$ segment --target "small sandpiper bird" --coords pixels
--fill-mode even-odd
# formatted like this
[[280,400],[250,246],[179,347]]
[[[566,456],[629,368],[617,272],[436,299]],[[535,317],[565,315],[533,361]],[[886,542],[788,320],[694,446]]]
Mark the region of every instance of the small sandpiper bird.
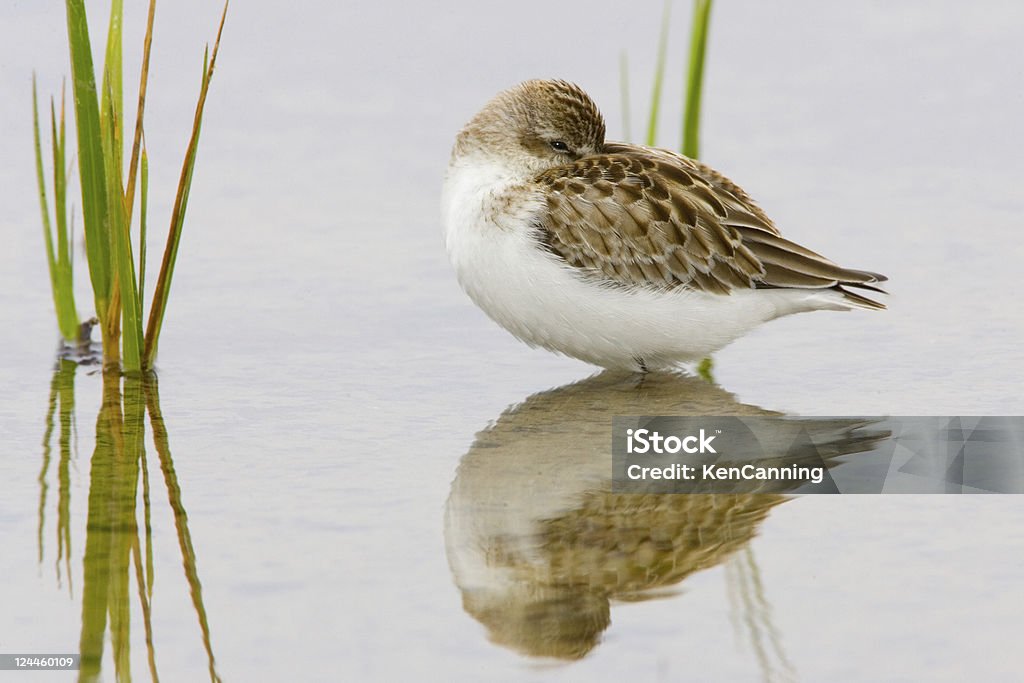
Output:
[[441,206],[447,251],[464,291],[495,321],[524,342],[608,368],[644,371],[702,359],[764,322],[793,313],[817,310],[884,309],[884,305],[847,288],[878,291],[884,275],[845,268],[782,237],[770,219],[739,186],[701,162],[661,149],[606,141],[604,119],[592,99],[579,86],[560,80],[530,80],[498,94],[458,133],[446,174]]

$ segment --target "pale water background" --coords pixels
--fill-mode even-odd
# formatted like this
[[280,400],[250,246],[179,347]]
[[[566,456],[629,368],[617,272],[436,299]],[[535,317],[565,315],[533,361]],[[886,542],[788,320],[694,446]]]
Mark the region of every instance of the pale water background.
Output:
[[[465,609],[448,557],[458,566],[460,547],[446,547],[446,501],[476,471],[474,435],[536,393],[587,378],[593,368],[539,351],[530,351],[486,319],[459,290],[445,258],[438,224],[438,192],[453,134],[492,94],[520,79],[561,76],[579,82],[604,108],[612,138],[622,133],[618,90],[618,50],[627,48],[632,66],[633,135],[643,129],[660,9],[619,2],[453,4],[235,2],[229,13],[159,358],[160,398],[187,515],[217,671],[224,680],[1020,680],[1024,621],[1024,499],[1018,496],[806,496],[771,509],[752,542],[664,589],[675,595],[637,601],[612,599],[609,625],[588,655],[578,661],[531,657],[488,640],[488,629]],[[1022,414],[1024,312],[1019,298],[1024,263],[1024,8],[1018,2],[719,3],[715,4],[706,77],[703,157],[757,197],[786,235],[846,264],[891,276],[890,311],[881,314],[817,314],[773,322],[717,355],[716,388],[680,379],[658,401],[607,387],[606,378],[530,402],[504,419],[513,437],[503,442],[524,464],[504,460],[482,493],[492,505],[517,506],[544,482],[522,485],[527,469],[558,474],[566,496],[583,483],[571,465],[580,419],[599,426],[622,408],[719,410],[736,403],[795,414]],[[70,575],[56,567],[57,461],[47,471],[41,561],[38,541],[42,447],[56,338],[41,238],[31,155],[30,72],[37,69],[42,93],[55,92],[68,70],[61,2],[8,2],[0,12],[0,652],[74,653],[81,637],[86,506],[102,382],[80,369],[70,469]],[[211,39],[219,8],[196,0],[158,6],[147,132],[151,174],[154,267],[199,82],[202,42]],[[156,668],[165,681],[202,680],[209,675],[168,501],[151,444],[154,585],[151,617]],[[661,142],[675,146],[688,20],[688,3],[676,3]],[[133,582],[131,596],[131,673],[149,677],[143,626]],[[139,54],[142,7],[128,7],[128,56]],[[83,260],[78,260],[79,310],[91,313]],[[0,674],[0,680],[68,680],[66,674]],[[97,28],[105,22],[107,3],[88,3]],[[465,538],[449,519],[448,546]],[[103,679],[114,680],[108,642]]]

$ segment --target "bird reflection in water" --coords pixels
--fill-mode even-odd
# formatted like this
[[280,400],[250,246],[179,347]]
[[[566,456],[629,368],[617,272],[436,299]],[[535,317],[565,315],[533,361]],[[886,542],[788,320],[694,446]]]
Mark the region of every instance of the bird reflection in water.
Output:
[[[735,558],[728,568],[730,603],[745,614],[733,618],[743,629],[766,676],[787,678],[794,670],[783,650],[749,544],[772,509],[790,498],[778,493],[670,494],[611,493],[611,428],[613,416],[644,415],[778,416],[791,433],[794,419],[739,402],[728,392],[704,380],[676,373],[652,373],[643,377],[606,371],[582,381],[536,394],[506,410],[493,425],[480,432],[459,466],[446,506],[445,533],[448,560],[466,611],[486,627],[491,641],[526,655],[570,660],[582,658],[598,644],[611,622],[610,602],[647,600],[673,595],[687,576]],[[871,449],[887,432],[868,438],[851,432],[864,422],[850,419],[849,430],[837,429],[833,419],[816,434],[813,420],[804,425],[830,468],[839,456]]]

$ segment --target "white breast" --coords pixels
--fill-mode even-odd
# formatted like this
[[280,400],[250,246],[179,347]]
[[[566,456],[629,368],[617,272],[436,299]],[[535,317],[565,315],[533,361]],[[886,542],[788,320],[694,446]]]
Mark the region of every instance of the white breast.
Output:
[[462,157],[448,167],[442,199],[442,217],[448,254],[463,289],[491,318],[522,341],[609,368],[633,369],[662,367],[703,358],[763,322],[788,313],[826,307],[820,299],[832,297],[821,292],[789,290],[748,290],[723,297],[679,288],[667,291],[602,284],[563,262],[536,243],[533,226],[536,213],[547,209],[540,190],[529,192],[501,166],[483,159]]

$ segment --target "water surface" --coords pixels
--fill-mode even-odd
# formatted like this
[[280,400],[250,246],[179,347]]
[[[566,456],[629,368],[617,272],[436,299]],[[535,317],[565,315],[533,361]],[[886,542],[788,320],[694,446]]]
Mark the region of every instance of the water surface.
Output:
[[[851,496],[737,499],[704,509],[682,496],[643,507],[596,496],[586,447],[620,406],[655,412],[767,411],[806,415],[1021,415],[1024,321],[1015,292],[1024,255],[1019,81],[1024,13],[1017,5],[726,3],[714,7],[707,79],[703,156],[755,195],[787,236],[850,266],[886,272],[893,286],[886,313],[820,313],[773,322],[717,355],[716,386],[686,377],[666,378],[659,391],[593,374],[593,367],[524,347],[488,321],[459,290],[443,254],[437,215],[440,180],[455,131],[494,92],[524,78],[554,76],[576,80],[595,96],[619,137],[617,51],[629,49],[638,131],[659,15],[610,2],[427,6],[249,3],[232,6],[213,88],[159,361],[158,402],[140,386],[109,387],[87,368],[54,367],[55,336],[31,166],[30,73],[36,68],[43,92],[57,90],[65,65],[61,3],[17,4],[0,11],[0,199],[0,304],[4,325],[0,366],[0,652],[63,652],[93,647],[103,681],[128,668],[137,679],[206,680],[255,680],[478,680],[943,680],[1019,678],[1024,510],[1016,496]],[[159,8],[149,115],[153,226],[165,224],[201,65],[202,43],[211,36],[218,8],[196,1]],[[674,145],[688,11],[676,9],[662,141]],[[145,460],[132,459],[109,436],[116,420],[144,428]],[[483,572],[473,551],[491,547],[515,581]],[[79,267],[79,306],[89,314],[84,268]]]

